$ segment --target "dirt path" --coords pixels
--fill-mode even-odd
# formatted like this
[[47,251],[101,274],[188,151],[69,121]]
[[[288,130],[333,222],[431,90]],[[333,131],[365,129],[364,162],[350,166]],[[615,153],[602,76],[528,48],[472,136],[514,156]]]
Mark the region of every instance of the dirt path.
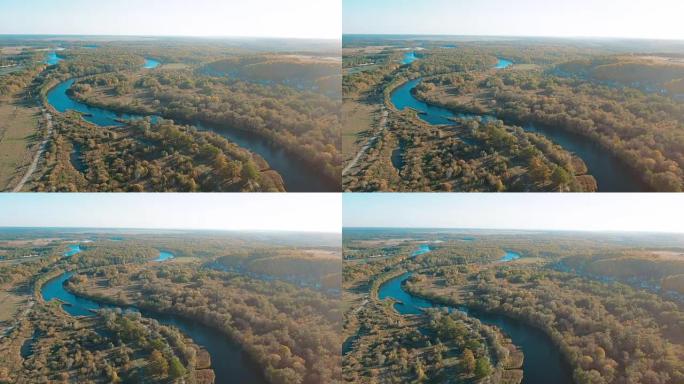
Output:
[[377,131],[359,151],[353,159],[353,160],[349,162],[342,172],[342,176],[343,175],[347,174],[350,170],[356,166],[358,162],[365,153],[371,146],[375,144],[379,136],[386,128],[388,114],[389,114],[387,110],[383,107],[382,111],[382,115],[379,124],[379,128]]
[[355,309],[351,312],[354,314],[356,314],[359,312],[363,309],[365,305],[369,303],[369,299],[364,299],[359,305],[358,307],[354,308]]
[[13,192],[20,192],[26,183],[30,178],[35,171],[39,162],[40,158],[44,152],[48,141],[51,137],[53,128],[52,121],[52,115],[44,109],[42,111],[46,121],[47,127],[46,135],[44,139],[41,143],[37,152],[29,168],[24,176],[13,190]]

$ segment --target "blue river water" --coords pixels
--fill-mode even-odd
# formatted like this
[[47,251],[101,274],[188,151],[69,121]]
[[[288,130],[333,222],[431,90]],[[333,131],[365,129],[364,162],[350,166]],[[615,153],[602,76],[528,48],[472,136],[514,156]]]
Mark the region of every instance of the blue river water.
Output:
[[497,69],[504,69],[512,65],[513,63],[514,62],[505,59],[499,58],[498,62],[495,67]]
[[432,250],[431,249],[428,244],[420,244],[418,248],[414,251],[412,252],[411,257],[416,257],[416,256],[428,253]]
[[69,244],[68,249],[64,254],[65,257],[70,257],[76,254],[81,252],[82,250],[80,246],[81,245],[75,244],[77,245],[70,245]]
[[91,107],[68,96],[67,92],[76,80],[70,79],[59,84],[48,92],[47,97],[49,104],[53,106],[59,112],[64,113],[69,110],[76,111],[82,113],[85,120],[91,123],[101,126],[121,126],[124,124],[116,120],[131,120],[144,118],[144,116],[132,114],[123,114],[96,107]]
[[[403,315],[417,315],[422,313],[422,309],[435,307],[446,308],[451,311],[460,311],[480,320],[484,324],[495,326],[502,330],[524,354],[522,384],[572,384],[572,374],[571,369],[549,337],[540,330],[510,317],[502,315],[482,312],[464,307],[449,307],[435,304],[427,300],[413,296],[403,289],[403,283],[411,277],[412,272],[407,272],[382,284],[379,289],[378,296],[381,300],[387,298],[396,300],[394,307],[397,312]],[[506,252],[512,260],[520,256],[512,252]]]
[[57,55],[55,51],[50,51],[52,52],[49,52],[45,60],[45,63],[49,65],[55,65],[64,60],[63,58],[58,55]]
[[[69,314],[73,316],[92,316],[94,311],[105,308],[141,312],[143,316],[154,319],[165,325],[176,327],[209,352],[212,362],[212,368],[216,375],[216,384],[244,383],[267,384],[258,366],[253,363],[239,345],[235,343],[218,331],[203,325],[196,321],[189,320],[179,316],[160,314],[147,311],[142,311],[134,307],[122,308],[79,297],[70,293],[64,288],[64,284],[74,273],[67,272],[47,282],[41,287],[41,293],[45,301],[57,299],[64,303],[62,307]],[[167,257],[163,260],[168,260],[172,257]],[[167,255],[171,253],[161,252]]]
[[428,123],[434,125],[449,125],[454,124],[452,118],[477,118],[486,120],[492,118],[488,116],[481,116],[473,114],[455,113],[448,109],[426,103],[414,97],[412,92],[415,87],[420,84],[422,79],[418,78],[405,83],[394,90],[391,95],[391,103],[399,110],[404,110],[408,108],[413,109],[419,112],[419,118]]
[[[559,128],[526,123],[521,125],[525,131],[538,133],[578,156],[584,161],[591,175],[596,179],[599,191],[604,192],[642,192],[649,191],[649,187],[642,182],[626,164],[596,143],[578,134]],[[483,121],[496,120],[495,116],[464,113],[455,113],[448,109],[428,104],[414,97],[413,90],[423,79],[419,78],[407,82],[396,88],[391,95],[391,102],[400,111],[409,108],[419,111],[419,118],[427,123],[435,125],[450,125],[455,123],[450,119],[458,118],[467,119],[479,119]],[[503,69],[514,63],[500,58],[496,68]],[[396,158],[400,154],[394,154]]]
[[510,251],[504,251],[506,252],[504,256],[498,261],[502,262],[508,262],[520,259],[520,254]]
[[417,58],[414,51],[411,52],[405,53],[403,58],[402,63],[403,64],[405,65],[410,64],[417,60]]
[[145,58],[145,62],[143,66],[143,68],[148,69],[153,69],[159,66],[160,64],[160,62],[156,60],[148,58]]
[[160,251],[160,254],[158,258],[152,261],[157,262],[161,262],[169,260],[174,258],[175,257],[172,253],[165,251]]

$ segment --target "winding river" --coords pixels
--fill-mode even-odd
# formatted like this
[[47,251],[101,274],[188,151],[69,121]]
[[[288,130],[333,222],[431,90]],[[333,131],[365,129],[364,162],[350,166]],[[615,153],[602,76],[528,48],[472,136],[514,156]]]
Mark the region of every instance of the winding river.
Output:
[[431,252],[432,250],[428,244],[420,244],[416,250],[412,252],[411,257],[414,257]]
[[417,60],[417,58],[414,51],[406,53],[405,52],[402,62],[403,66],[404,65],[410,64]]
[[[626,164],[603,148],[599,144],[585,138],[579,134],[558,128],[527,123],[521,124],[525,131],[538,133],[567,150],[574,153],[584,161],[590,173],[596,179],[599,191],[604,192],[640,192],[649,191],[648,186],[643,183]],[[391,95],[391,102],[399,110],[410,108],[419,111],[419,118],[429,124],[436,125],[450,125],[455,123],[450,119],[456,118],[490,120],[496,120],[495,116],[460,113],[455,113],[448,109],[428,104],[415,98],[412,91],[423,80],[419,78],[407,82],[395,89]],[[514,63],[504,59],[500,59],[495,68],[500,69],[506,68]],[[516,124],[515,122],[506,122]]]
[[[221,333],[196,321],[186,319],[180,316],[160,314],[152,312],[140,310],[134,307],[123,308],[76,296],[65,289],[64,284],[74,273],[66,272],[46,282],[40,290],[45,302],[56,298],[64,303],[63,308],[67,313],[73,316],[91,316],[93,311],[104,308],[119,308],[123,310],[140,312],[146,317],[155,319],[162,324],[176,327],[208,351],[211,357],[212,367],[216,375],[216,384],[239,383],[267,384],[260,371],[259,367],[255,365],[238,344],[233,342]],[[160,262],[173,258],[173,254],[161,251],[158,259],[154,260]]]
[[60,62],[64,60],[63,58],[58,55],[55,51],[50,51],[52,52],[49,52],[45,60],[45,63],[49,65],[56,65]]
[[68,246],[68,250],[64,253],[64,257],[70,257],[76,254],[81,252],[82,250],[79,244],[73,244]]
[[156,60],[148,58],[145,58],[145,62],[143,66],[143,68],[148,69],[153,69],[159,66],[160,64],[160,62]]
[[[310,165],[264,138],[247,131],[197,122],[192,123],[199,130],[213,132],[252,152],[262,156],[272,168],[282,176],[287,192],[331,192],[340,190],[339,184],[326,179],[317,174]],[[56,110],[62,113],[72,110],[82,113],[85,120],[99,126],[124,126],[119,120],[132,120],[146,118],[142,115],[121,113],[115,111],[97,107],[93,107],[71,98],[67,93],[76,80],[70,79],[58,84],[47,93],[47,101]],[[160,64],[157,60],[146,59],[144,68],[154,68]],[[154,122],[158,116],[150,116]]]
[[[435,304],[427,300],[413,296],[403,289],[403,283],[411,277],[412,272],[407,272],[386,282],[380,286],[378,293],[380,299],[392,299],[397,301],[394,305],[395,310],[402,315],[413,315],[420,314],[424,308],[447,308],[451,311],[458,310],[478,319],[485,324],[498,327],[510,338],[514,344],[524,352],[523,370],[524,374],[522,384],[572,384],[572,374],[571,369],[551,340],[540,330],[508,316],[488,313],[464,307],[447,307]],[[521,256],[514,252],[508,251],[501,261],[513,260]]]
[[518,253],[510,251],[505,251],[505,255],[498,261],[501,262],[508,262],[520,259],[521,256]]

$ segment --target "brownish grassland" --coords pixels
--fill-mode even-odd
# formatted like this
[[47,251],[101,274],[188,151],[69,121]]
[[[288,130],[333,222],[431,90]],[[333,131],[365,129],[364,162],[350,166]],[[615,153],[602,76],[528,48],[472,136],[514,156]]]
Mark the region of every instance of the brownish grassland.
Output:
[[341,133],[342,137],[342,153],[346,159],[350,159],[355,156],[359,149],[365,144],[365,140],[358,139],[364,131],[370,131],[373,123],[377,118],[379,111],[379,106],[370,105],[354,100],[345,100],[342,105],[342,129]]
[[20,97],[13,97],[8,100],[0,100],[0,191],[8,191],[23,177],[23,172],[31,163],[36,147],[40,143],[39,122],[40,110],[36,107],[30,107],[23,104]]

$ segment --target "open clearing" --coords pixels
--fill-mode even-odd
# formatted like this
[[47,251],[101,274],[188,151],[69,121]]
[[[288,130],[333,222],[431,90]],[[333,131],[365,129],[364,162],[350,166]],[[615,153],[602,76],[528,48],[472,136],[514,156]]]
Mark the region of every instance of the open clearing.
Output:
[[636,58],[651,62],[655,64],[673,64],[684,65],[684,58],[672,57],[663,56],[649,55],[644,56],[637,56]]
[[0,190],[8,190],[16,183],[23,173],[18,171],[25,169],[31,163],[34,151],[33,144],[38,142],[34,136],[38,133],[40,110],[36,107],[28,107],[21,105],[17,99],[12,99],[8,101],[0,101]]
[[17,55],[21,53],[26,49],[31,48],[28,46],[7,46],[5,47],[0,47],[0,54],[9,55]]
[[329,250],[323,249],[309,249],[303,251],[315,258],[324,259],[335,259],[340,260],[342,257],[340,252],[338,251]]
[[27,239],[0,241],[0,246],[19,247],[29,246],[42,247],[46,246],[54,242],[63,240],[60,238],[37,238],[35,239]]
[[15,315],[20,306],[25,302],[26,298],[27,297],[18,295],[8,292],[4,291],[0,291],[0,323],[11,321],[15,319]]
[[0,67],[0,76],[2,75],[6,75],[12,73],[17,72],[25,68],[24,67],[23,65],[16,65],[12,66]]
[[342,152],[345,158],[349,159],[355,155],[363,144],[365,144],[366,140],[362,140],[358,142],[360,133],[364,131],[370,131],[373,120],[373,114],[377,112],[377,108],[373,106],[361,103],[351,100],[345,100],[342,106],[342,114],[344,117],[342,123]]
[[171,63],[167,64],[162,64],[161,69],[166,70],[180,70],[189,68],[189,65],[181,63]]
[[655,251],[651,253],[656,256],[658,260],[680,260],[678,261],[684,260],[684,252],[670,251]]
[[171,259],[166,261],[167,264],[187,264],[196,262],[200,262],[202,260],[198,257],[175,257]]

